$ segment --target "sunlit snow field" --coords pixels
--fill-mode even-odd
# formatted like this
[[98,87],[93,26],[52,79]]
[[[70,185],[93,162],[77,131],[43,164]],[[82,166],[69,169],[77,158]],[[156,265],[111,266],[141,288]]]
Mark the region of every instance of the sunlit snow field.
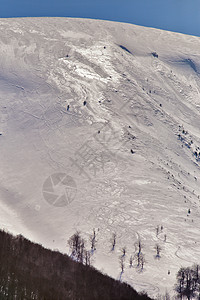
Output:
[[[172,296],[177,272],[181,266],[189,266],[200,261],[200,179],[199,172],[200,160],[200,38],[126,24],[94,20],[62,18],[27,18],[25,19],[0,19],[0,207],[0,227],[17,234],[21,233],[30,239],[47,247],[69,253],[67,241],[76,230],[80,231],[90,249],[89,238],[95,228],[97,241],[96,250],[92,257],[92,264],[100,270],[115,278],[120,278],[119,256],[123,247],[127,249],[125,271],[120,279],[126,281],[139,291],[145,290],[151,297],[168,291]],[[132,268],[129,267],[129,258],[137,253],[137,243],[140,239],[142,244],[142,251],[145,256],[144,270],[137,268],[135,259]],[[111,236],[115,231],[117,235],[115,251],[111,251]],[[156,243],[161,247],[160,259],[156,259]],[[159,226],[158,235],[155,229]]]

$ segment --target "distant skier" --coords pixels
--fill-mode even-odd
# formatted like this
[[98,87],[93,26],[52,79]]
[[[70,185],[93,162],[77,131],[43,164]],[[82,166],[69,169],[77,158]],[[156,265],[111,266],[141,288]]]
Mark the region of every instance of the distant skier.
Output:
[[86,99],[83,103],[84,107],[85,106],[87,102],[86,103]]
[[69,103],[67,106],[67,111],[69,111]]

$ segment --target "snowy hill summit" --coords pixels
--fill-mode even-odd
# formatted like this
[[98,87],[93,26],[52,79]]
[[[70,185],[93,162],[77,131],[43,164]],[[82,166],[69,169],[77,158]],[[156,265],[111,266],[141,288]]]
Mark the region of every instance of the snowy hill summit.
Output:
[[[76,230],[80,231],[90,247],[90,236],[95,228],[96,249],[92,256],[93,265],[114,278],[120,278],[120,269],[119,258],[122,252],[122,247],[126,247],[124,272],[121,278],[139,291],[145,290],[151,297],[168,292],[172,294],[178,270],[182,266],[189,266],[200,261],[200,221],[200,130],[200,38],[191,36],[127,24],[94,20],[63,18],[26,18],[24,19],[0,19],[0,26],[0,162],[0,184],[1,228],[7,229],[15,234],[21,233],[32,240],[52,249],[58,249],[68,254],[67,240]],[[139,240],[145,260],[143,268],[137,265],[137,255]],[[116,233],[116,245],[113,251],[111,240],[113,233]],[[132,255],[133,265],[128,264]],[[157,256],[156,244],[160,250]]]

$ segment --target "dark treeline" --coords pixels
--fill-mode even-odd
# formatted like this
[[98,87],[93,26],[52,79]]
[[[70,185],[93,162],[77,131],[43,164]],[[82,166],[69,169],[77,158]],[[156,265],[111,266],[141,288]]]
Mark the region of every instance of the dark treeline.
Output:
[[69,257],[58,252],[49,250],[44,248],[40,245],[33,243],[21,236],[15,237],[4,231],[0,231],[0,300],[27,300],[31,299],[46,300],[65,300],[69,299],[78,300],[86,299],[90,300],[100,299],[102,300],[111,299],[115,300],[122,299],[151,300],[145,295],[140,295],[128,285],[115,280],[107,276],[102,274],[91,266],[76,262]]

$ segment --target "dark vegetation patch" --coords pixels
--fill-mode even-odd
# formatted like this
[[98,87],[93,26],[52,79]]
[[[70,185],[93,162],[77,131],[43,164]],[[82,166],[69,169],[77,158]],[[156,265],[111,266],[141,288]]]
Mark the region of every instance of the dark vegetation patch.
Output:
[[65,300],[69,299],[78,300],[93,300],[97,299],[106,300],[130,299],[134,300],[151,300],[145,294],[140,295],[131,287],[125,283],[120,282],[102,274],[92,267],[76,262],[69,257],[58,252],[49,250],[44,248],[40,245],[29,241],[22,236],[15,237],[4,231],[0,231],[0,299],[3,300],[19,299],[28,300],[32,299],[36,300]]

